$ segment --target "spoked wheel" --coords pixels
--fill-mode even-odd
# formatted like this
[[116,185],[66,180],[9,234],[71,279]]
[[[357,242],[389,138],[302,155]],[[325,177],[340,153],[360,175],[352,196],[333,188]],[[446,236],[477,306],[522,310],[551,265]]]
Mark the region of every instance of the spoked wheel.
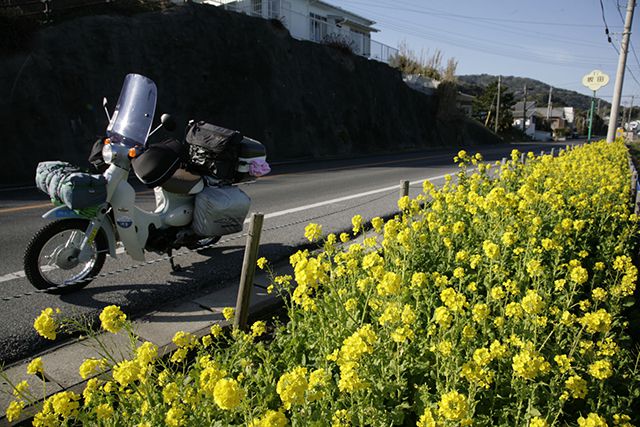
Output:
[[47,290],[48,293],[63,294],[68,293],[84,287],[89,284],[93,277],[99,273],[105,261],[107,248],[106,236],[101,228],[90,248],[90,257],[84,261],[79,260],[80,246],[85,236],[89,221],[84,219],[65,219],[50,223],[41,229],[32,239],[27,246],[24,257],[24,267],[26,276],[35,288]]

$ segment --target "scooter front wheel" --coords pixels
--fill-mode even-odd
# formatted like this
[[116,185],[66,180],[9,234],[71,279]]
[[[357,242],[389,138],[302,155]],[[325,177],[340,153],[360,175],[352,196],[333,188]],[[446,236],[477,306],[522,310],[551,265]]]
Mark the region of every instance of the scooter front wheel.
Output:
[[89,224],[89,220],[81,219],[63,219],[48,224],[36,233],[27,246],[24,256],[24,268],[26,276],[34,287],[56,294],[64,294],[78,290],[88,285],[94,276],[98,274],[104,264],[108,247],[104,231],[100,229],[90,247],[90,258],[84,262],[79,259],[80,247]]

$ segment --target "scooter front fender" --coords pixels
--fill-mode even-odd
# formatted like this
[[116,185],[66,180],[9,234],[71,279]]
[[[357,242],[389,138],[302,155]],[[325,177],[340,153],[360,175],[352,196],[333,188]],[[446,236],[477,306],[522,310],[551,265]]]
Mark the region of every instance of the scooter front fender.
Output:
[[[52,220],[73,218],[89,219],[86,217],[81,215],[64,205],[53,208],[44,214],[43,214],[42,218]],[[116,251],[116,244],[115,231],[113,225],[107,216],[104,221],[102,221],[101,227],[105,233],[107,240],[109,249],[109,253],[113,258],[117,258]]]

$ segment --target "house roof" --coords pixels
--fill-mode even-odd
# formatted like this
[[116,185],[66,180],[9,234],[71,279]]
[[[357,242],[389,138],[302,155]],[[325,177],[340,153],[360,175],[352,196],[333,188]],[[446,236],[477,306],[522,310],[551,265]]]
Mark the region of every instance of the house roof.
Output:
[[475,96],[458,91],[457,98],[460,101],[472,102],[475,98]]
[[[511,109],[514,113],[514,117],[519,118],[523,117],[522,116],[523,110],[523,102],[521,101],[514,104],[511,108]],[[534,101],[528,101],[526,105],[526,112],[528,117],[534,114],[536,110],[536,102]]]
[[340,20],[339,25],[346,25],[352,28],[356,29],[361,30],[368,33],[375,32],[379,32],[380,30],[353,20],[342,16],[336,15],[329,15],[328,17],[334,18],[338,18]]
[[[549,112],[549,117],[559,117],[564,119],[565,117],[564,112],[565,114],[564,108],[560,107],[556,108],[552,108],[550,114]],[[547,117],[547,108],[545,107],[539,107],[541,108],[536,108],[536,115],[542,117]]]
[[[362,16],[349,11],[342,8],[326,2],[321,0],[311,0],[311,3],[316,3],[339,11],[352,16],[361,20],[366,21],[367,25],[371,26],[376,23],[376,22]],[[361,25],[363,24],[358,24]]]

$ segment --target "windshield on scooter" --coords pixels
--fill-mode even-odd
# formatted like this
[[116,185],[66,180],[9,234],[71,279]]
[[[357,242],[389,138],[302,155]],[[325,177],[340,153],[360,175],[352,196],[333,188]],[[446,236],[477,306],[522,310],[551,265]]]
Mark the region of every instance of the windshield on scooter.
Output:
[[107,136],[115,143],[122,143],[131,147],[145,144],[152,125],[156,105],[157,91],[155,83],[147,77],[137,74],[127,74],[119,98],[107,129]]

